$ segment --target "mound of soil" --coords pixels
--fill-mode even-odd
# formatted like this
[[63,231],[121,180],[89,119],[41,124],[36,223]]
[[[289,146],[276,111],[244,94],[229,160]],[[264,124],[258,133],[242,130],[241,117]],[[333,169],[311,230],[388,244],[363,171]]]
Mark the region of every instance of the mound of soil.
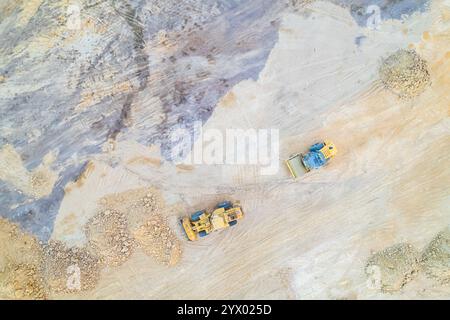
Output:
[[43,268],[44,278],[50,292],[55,293],[65,293],[81,291],[87,291],[93,289],[97,284],[100,277],[100,263],[99,259],[88,252],[86,248],[81,248],[73,247],[69,248],[59,241],[51,241],[47,244],[43,246],[44,250]]
[[85,226],[85,231],[88,242],[88,246],[89,250],[99,256],[101,263],[107,266],[119,266],[128,260],[134,249],[134,241],[129,233],[127,221],[126,217],[121,212],[110,209],[101,211],[91,219],[88,222]]
[[174,234],[165,221],[162,216],[154,214],[148,220],[135,230],[133,234],[139,246],[144,252],[146,254],[154,258],[158,263],[169,266],[177,265],[181,257],[181,247],[179,241]]
[[399,290],[407,283],[415,277],[419,270],[419,253],[411,244],[401,243],[387,248],[372,255],[368,260],[366,267],[366,272],[369,276],[377,278],[374,283],[378,282],[379,288],[382,292],[394,292]]
[[18,226],[4,219],[0,218],[0,257],[0,299],[45,299],[47,296],[41,270],[42,260],[42,249],[36,238],[22,232]]
[[446,285],[450,284],[450,228],[447,228],[438,234],[429,244],[424,250],[421,259],[421,265],[426,275],[440,283]]
[[40,300],[47,298],[47,293],[46,286],[39,267],[33,264],[9,264],[3,270],[0,276],[0,285],[2,288],[0,291],[2,291],[7,299],[27,299],[25,300],[36,299]]
[[399,50],[384,60],[379,70],[380,77],[382,82],[386,88],[391,90],[403,98],[414,98],[423,92],[430,83],[430,75],[428,69],[427,62],[423,59],[413,50]]
[[166,206],[161,194],[156,188],[139,188],[120,193],[108,195],[100,200],[101,205],[109,211],[123,213],[136,246],[140,248],[145,254],[155,259],[156,262],[163,265],[172,266],[177,264],[181,257],[181,246],[180,242],[171,229],[164,217],[166,212]]

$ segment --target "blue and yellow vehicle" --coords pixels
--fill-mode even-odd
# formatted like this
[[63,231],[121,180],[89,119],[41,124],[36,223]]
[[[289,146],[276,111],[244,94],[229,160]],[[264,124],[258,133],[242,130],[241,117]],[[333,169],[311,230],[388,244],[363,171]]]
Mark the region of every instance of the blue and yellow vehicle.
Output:
[[194,241],[198,240],[199,237],[203,237],[215,231],[228,228],[237,224],[237,221],[243,218],[244,214],[239,204],[239,202],[233,203],[229,201],[225,201],[218,204],[212,213],[207,212],[206,210],[198,211],[191,215],[181,219],[182,226],[189,240]]
[[299,153],[291,156],[287,161],[286,159],[286,164],[293,178],[296,178],[313,169],[317,169],[327,164],[330,159],[334,157],[337,153],[337,149],[331,141],[325,140],[325,141],[317,143],[311,146],[308,153],[304,154]]

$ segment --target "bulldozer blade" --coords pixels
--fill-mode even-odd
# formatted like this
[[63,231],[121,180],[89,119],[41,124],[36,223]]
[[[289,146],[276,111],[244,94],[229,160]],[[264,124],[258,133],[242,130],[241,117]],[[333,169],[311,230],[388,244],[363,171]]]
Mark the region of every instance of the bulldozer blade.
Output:
[[186,234],[186,235],[190,241],[196,241],[198,238],[197,234],[195,232],[192,228],[192,226],[189,218],[188,217],[184,217],[181,221],[183,228]]

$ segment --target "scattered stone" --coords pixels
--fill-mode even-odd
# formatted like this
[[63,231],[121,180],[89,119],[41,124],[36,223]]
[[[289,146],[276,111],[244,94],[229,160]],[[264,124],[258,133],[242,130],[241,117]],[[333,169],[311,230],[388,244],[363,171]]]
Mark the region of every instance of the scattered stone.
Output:
[[3,278],[0,282],[3,287],[3,291],[8,292],[7,298],[22,299],[31,300],[29,299],[38,300],[42,300],[47,298],[47,293],[45,288],[45,284],[38,266],[31,264],[9,264],[5,269],[3,273],[5,275],[0,275],[0,279]]
[[112,209],[108,209],[98,213],[98,214],[88,221],[85,227],[85,231],[88,242],[88,247],[90,251],[98,255],[102,264],[109,266],[119,266],[128,260],[134,249],[134,242],[129,233],[127,221],[125,217],[121,212]]
[[403,98],[409,99],[420,95],[430,84],[430,75],[428,69],[427,62],[423,59],[413,50],[405,50],[403,49],[396,52],[384,60],[379,70],[380,77],[382,82],[387,89],[391,90]]
[[394,292],[399,290],[407,283],[415,277],[419,270],[419,253],[411,244],[401,243],[387,248],[372,255],[368,260],[365,271],[368,276],[372,279],[374,284],[383,292]]
[[[165,204],[162,196],[158,190],[154,188],[141,188],[127,191],[122,193],[109,195],[100,201],[105,211],[114,211],[123,213],[126,218],[129,228],[136,244],[140,248],[148,255],[152,257],[160,264],[171,266],[179,262],[181,255],[181,244],[164,219],[164,215],[166,211]],[[131,253],[125,250],[121,253]]]
[[21,231],[19,227],[5,219],[0,218],[0,253],[0,299],[47,299],[47,294],[41,273],[42,257],[42,249],[37,239]]
[[73,247],[69,248],[65,246],[62,242],[56,241],[51,241],[44,246],[43,272],[45,280],[51,293],[66,293],[92,290],[96,285],[100,276],[100,262],[98,258],[94,256],[84,248]]
[[164,209],[164,202],[161,194],[154,188],[139,188],[116,194],[112,194],[100,199],[100,203],[104,210],[115,210],[124,214],[127,220],[130,231],[141,225],[152,213],[161,213]]
[[143,224],[135,230],[133,234],[139,246],[144,252],[146,254],[154,258],[159,264],[170,266],[176,265],[179,261],[181,257],[181,246],[179,241],[174,234],[161,215],[154,214]]

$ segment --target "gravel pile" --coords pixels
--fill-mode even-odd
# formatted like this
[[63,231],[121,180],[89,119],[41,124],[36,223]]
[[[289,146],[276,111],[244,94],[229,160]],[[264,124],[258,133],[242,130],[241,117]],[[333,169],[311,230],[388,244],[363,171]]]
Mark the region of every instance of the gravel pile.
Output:
[[3,281],[0,281],[1,285],[4,286],[3,289],[7,293],[5,298],[10,299],[42,300],[47,298],[47,294],[46,285],[38,266],[31,264],[9,264],[2,272],[4,276],[2,275]]
[[430,75],[428,69],[427,62],[423,59],[413,50],[399,50],[384,60],[379,70],[380,77],[382,82],[387,89],[391,90],[403,98],[409,99],[420,95],[430,84]]
[[37,240],[33,237],[24,233],[14,224],[5,219],[0,218],[0,256],[0,299],[45,299],[47,294],[41,273],[42,253],[42,249]]
[[111,210],[115,210],[123,213],[126,217],[129,229],[132,230],[139,226],[151,215],[157,213],[162,213],[165,209],[164,202],[160,192],[153,188],[140,188],[109,195],[100,200],[100,204],[104,210],[110,209]]
[[181,255],[181,245],[178,239],[172,231],[164,217],[167,210],[162,196],[159,191],[154,188],[139,188],[116,194],[110,195],[101,199],[100,202],[105,210],[111,210],[115,212],[122,212],[126,218],[129,230],[136,244],[145,254],[154,258],[156,262],[163,265],[172,266],[179,262]]
[[100,262],[98,258],[90,253],[84,248],[73,247],[67,248],[62,242],[56,241],[51,241],[43,246],[44,250],[43,269],[44,278],[50,292],[55,293],[67,293],[81,291],[87,291],[93,289],[98,282],[100,275]]
[[89,220],[85,227],[85,231],[88,242],[88,247],[90,251],[98,255],[102,264],[109,266],[117,266],[121,265],[128,260],[134,249],[134,241],[130,236],[126,217],[121,212],[111,209],[107,209],[100,212],[95,216]]
[[170,266],[176,265],[179,261],[181,256],[181,249],[179,241],[161,215],[153,215],[141,226],[135,230],[133,234],[139,246],[144,252],[146,254],[154,258],[159,264]]
[[379,289],[383,292],[394,292],[399,290],[416,276],[419,270],[419,253],[411,244],[401,243],[387,248],[372,255],[369,259],[366,266],[366,271],[371,278],[373,278],[375,284],[380,285]]

